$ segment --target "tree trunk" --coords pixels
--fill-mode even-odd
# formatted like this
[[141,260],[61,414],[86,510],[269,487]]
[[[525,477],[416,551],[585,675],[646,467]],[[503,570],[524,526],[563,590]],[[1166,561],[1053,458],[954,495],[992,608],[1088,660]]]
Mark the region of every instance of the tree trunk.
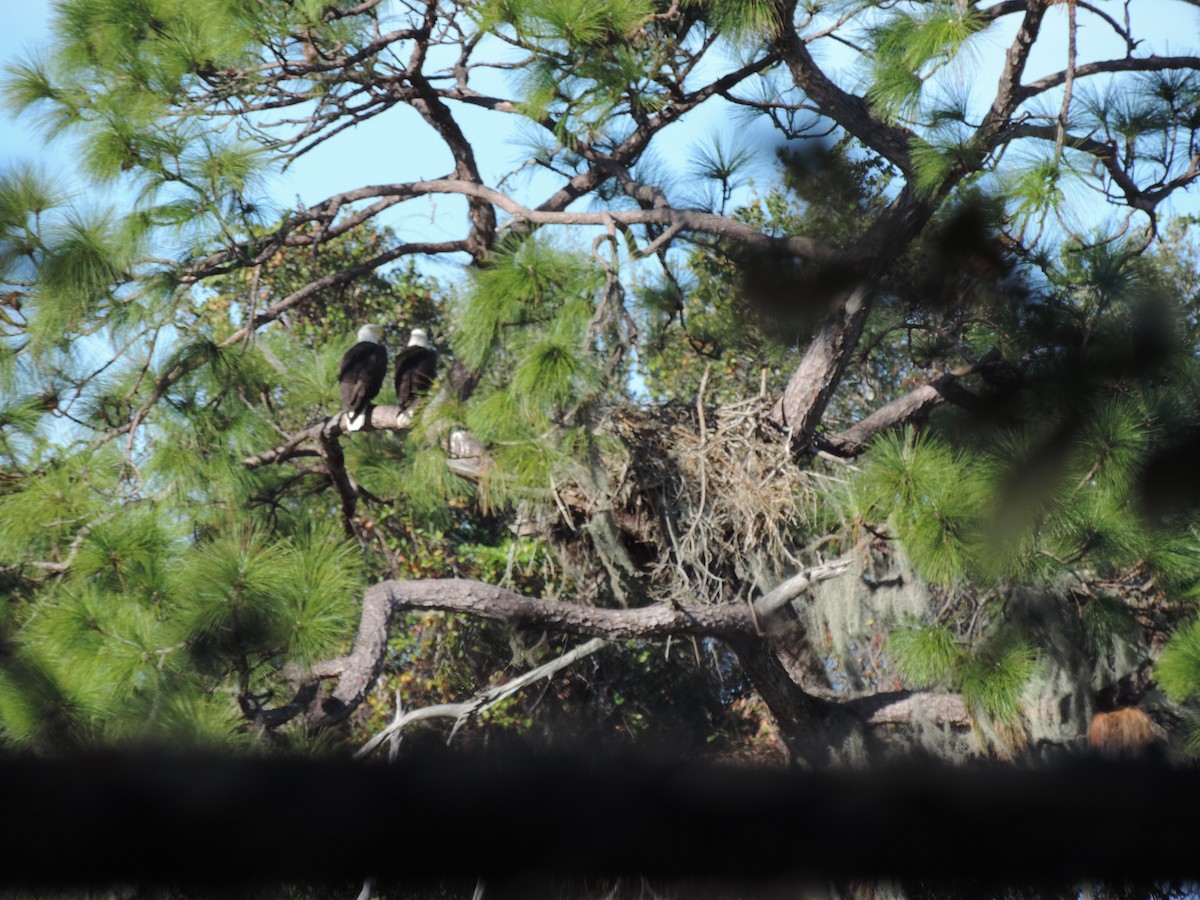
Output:
[[808,694],[793,681],[775,653],[770,641],[764,638],[745,636],[727,639],[751,683],[768,707],[789,750],[793,763],[815,768],[834,762],[848,762],[847,753],[854,753],[852,737],[858,736],[860,747],[863,730],[860,723],[837,705]]

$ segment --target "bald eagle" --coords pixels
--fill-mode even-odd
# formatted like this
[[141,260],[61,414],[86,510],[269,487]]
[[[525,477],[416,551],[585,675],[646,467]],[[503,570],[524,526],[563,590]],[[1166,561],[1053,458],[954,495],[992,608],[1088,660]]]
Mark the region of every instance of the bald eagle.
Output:
[[399,410],[403,412],[428,391],[436,374],[437,354],[424,330],[418,328],[413,330],[407,347],[397,355],[395,367],[395,380],[396,402]]
[[358,333],[358,342],[343,355],[339,372],[340,392],[344,410],[350,414],[348,430],[359,431],[367,422],[370,402],[380,391],[387,369],[387,359],[386,348],[382,345],[383,331],[378,325],[368,324],[361,327]]

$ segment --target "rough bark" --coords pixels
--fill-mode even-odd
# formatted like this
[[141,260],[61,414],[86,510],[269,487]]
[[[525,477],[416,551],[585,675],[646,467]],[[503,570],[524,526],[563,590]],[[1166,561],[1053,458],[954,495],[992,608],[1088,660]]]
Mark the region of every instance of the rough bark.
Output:
[[728,642],[754,687],[769,709],[794,761],[818,767],[836,758],[852,734],[861,727],[861,723],[853,719],[836,703],[818,698],[805,692],[792,680],[768,641],[756,636],[741,635],[731,638]]
[[[350,654],[315,665],[307,672],[291,672],[290,677],[299,685],[296,696],[285,705],[258,713],[259,723],[271,728],[297,718],[310,728],[322,728],[342,720],[365,700],[383,668],[391,623],[397,614],[408,611],[444,611],[474,615],[509,625],[610,640],[651,639],[689,635],[715,637],[726,641],[733,649],[756,690],[769,708],[794,759],[816,766],[841,753],[852,736],[861,733],[864,725],[900,722],[921,704],[911,697],[887,697],[874,704],[861,699],[847,705],[807,693],[788,675],[765,632],[772,630],[783,607],[812,583],[842,573],[846,564],[834,563],[800,573],[751,605],[705,605],[685,608],[665,603],[635,609],[600,609],[564,602],[533,599],[497,586],[461,579],[383,582],[366,589],[359,629]],[[323,680],[334,681],[325,692],[319,687]]]
[[771,413],[771,420],[788,434],[789,448],[793,455],[798,455],[807,449],[862,333],[869,312],[868,287],[864,284],[854,288],[839,305],[838,309],[827,319],[813,339]]
[[918,693],[902,691],[893,693],[879,694],[848,701],[844,706],[868,725],[909,725],[924,721],[964,728],[971,727],[971,719],[962,695],[945,693]]
[[862,453],[871,439],[883,432],[923,418],[933,409],[947,402],[956,402],[964,393],[958,383],[961,379],[996,364],[1000,358],[999,351],[991,351],[977,362],[946,373],[929,383],[921,386],[889,403],[846,430],[824,437],[821,443],[825,448],[841,455],[851,456]]

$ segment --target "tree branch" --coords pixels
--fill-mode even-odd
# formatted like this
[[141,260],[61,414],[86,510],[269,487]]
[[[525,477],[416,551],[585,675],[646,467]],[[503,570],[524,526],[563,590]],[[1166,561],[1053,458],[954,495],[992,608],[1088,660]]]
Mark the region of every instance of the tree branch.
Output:
[[853,426],[841,432],[824,437],[822,443],[829,450],[842,456],[856,456],[863,452],[872,438],[883,432],[915,420],[945,402],[954,400],[952,386],[961,379],[996,365],[1001,358],[998,350],[993,349],[977,362],[946,373],[883,406]]
[[1014,112],[1025,97],[1020,82],[1030,53],[1038,35],[1047,5],[1047,0],[1027,0],[1025,16],[1006,54],[1006,60],[992,104],[975,135],[974,141],[982,147],[991,147],[994,137],[1010,122]]
[[327,432],[321,431],[317,436],[317,449],[328,470],[330,479],[341,500],[344,531],[350,536],[354,536],[354,519],[358,496],[358,488],[346,469],[344,456],[339,442]]
[[355,759],[366,757],[387,739],[407,726],[416,722],[439,718],[455,718],[455,724],[448,739],[448,743],[464,722],[517,693],[537,681],[546,678],[610,645],[608,640],[595,638],[546,663],[516,677],[503,684],[480,692],[467,701],[429,706],[396,716],[393,721],[354,754]]
[[[313,455],[312,451],[301,446],[309,441],[315,441],[323,435],[333,438],[349,433],[349,422],[346,412],[341,412],[317,422],[291,437],[287,442],[272,449],[242,459],[241,463],[245,468],[254,469],[266,465],[282,462],[296,457]],[[396,406],[381,405],[371,407],[369,416],[361,431],[385,430],[392,431],[402,431],[410,426],[415,413],[413,407],[402,411]]]
[[794,84],[818,106],[822,114],[834,121],[863,143],[898,166],[908,176],[912,175],[910,144],[913,134],[909,130],[889,124],[874,113],[867,100],[843,90],[828,77],[814,61],[804,41],[797,32],[789,17],[780,36],[776,40],[776,46],[793,79]]
[[852,289],[836,311],[822,324],[770,414],[770,420],[788,435],[789,450],[794,457],[807,449],[862,332],[869,310],[866,284],[860,284]]
[[[1117,149],[1113,144],[1090,137],[1080,137],[1067,134],[1063,136],[1063,146],[1091,155],[1101,164],[1112,180],[1122,192],[1131,208],[1151,213],[1175,191],[1190,184],[1200,176],[1200,155],[1192,157],[1186,170],[1169,182],[1148,190],[1141,189],[1121,163]],[[1000,135],[997,143],[1005,143],[1024,138],[1034,138],[1049,141],[1058,140],[1058,129],[1053,126],[1022,123],[1009,126]]]
[[[280,708],[258,711],[257,720],[264,727],[274,727],[300,716],[310,727],[323,727],[341,720],[363,701],[383,668],[391,620],[400,612],[435,611],[472,615],[518,628],[533,628],[608,640],[651,639],[689,635],[754,641],[784,605],[813,583],[844,573],[849,561],[834,561],[800,573],[759,599],[755,605],[700,605],[684,607],[665,603],[630,609],[601,609],[566,602],[532,599],[503,588],[467,579],[430,579],[418,581],[385,581],[369,587],[364,594],[361,621],[349,655],[315,665],[307,673],[293,672],[290,679],[301,684],[295,698]],[[327,697],[318,697],[318,680],[338,679]]]
[[[1142,58],[1129,57],[1120,59],[1097,61],[1076,66],[1073,74],[1074,80],[1094,75],[1122,72],[1142,72],[1189,69],[1200,70],[1200,56],[1151,56]],[[1019,88],[1017,92],[1018,101],[1023,101],[1064,84],[1068,80],[1069,70],[1062,70],[1029,83]]]

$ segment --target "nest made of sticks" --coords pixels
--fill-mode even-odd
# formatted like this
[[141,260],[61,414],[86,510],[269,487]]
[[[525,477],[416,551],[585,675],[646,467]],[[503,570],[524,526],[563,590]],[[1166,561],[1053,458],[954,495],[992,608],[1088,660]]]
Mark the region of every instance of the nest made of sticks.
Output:
[[818,495],[815,474],[801,469],[789,457],[786,444],[762,429],[771,401],[766,397],[756,397],[707,410],[702,403],[644,408],[621,407],[610,410],[601,429],[617,439],[618,451],[605,454],[601,463],[557,491],[559,514],[570,526],[559,537],[587,534],[587,552],[599,557],[605,569],[624,584],[613,587],[616,594],[628,593],[631,578],[643,600],[684,604],[731,602],[768,588],[805,563],[799,557],[806,523],[812,520]]

